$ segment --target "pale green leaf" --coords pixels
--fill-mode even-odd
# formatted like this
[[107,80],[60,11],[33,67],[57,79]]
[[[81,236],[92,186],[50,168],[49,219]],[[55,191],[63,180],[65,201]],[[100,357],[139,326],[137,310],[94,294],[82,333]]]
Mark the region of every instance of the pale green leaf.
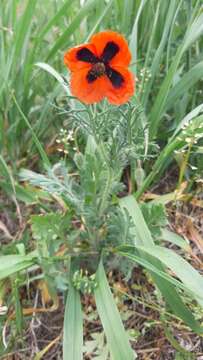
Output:
[[64,324],[63,347],[63,360],[82,360],[83,358],[82,352],[83,344],[83,319],[81,305],[80,296],[79,291],[75,289],[70,280],[68,294],[66,302],[65,311]]
[[130,346],[128,337],[121,320],[120,315],[117,308],[111,292],[109,286],[105,273],[102,262],[101,261],[97,271],[96,277],[98,285],[94,292],[95,296],[96,304],[97,308],[107,339],[108,345],[111,355],[111,360],[122,360],[126,359],[131,360],[135,359],[136,354],[133,351]]

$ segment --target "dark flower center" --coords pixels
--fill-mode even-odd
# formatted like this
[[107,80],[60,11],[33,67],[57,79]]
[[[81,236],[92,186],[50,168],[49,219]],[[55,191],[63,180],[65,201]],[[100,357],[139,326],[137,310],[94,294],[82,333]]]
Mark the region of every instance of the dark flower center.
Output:
[[115,43],[112,40],[111,42],[107,42],[107,43],[100,57],[100,58],[94,55],[89,49],[85,47],[80,49],[77,53],[76,56],[79,61],[83,61],[92,64],[92,68],[89,71],[87,75],[87,79],[88,83],[92,83],[93,82],[98,78],[104,75],[108,77],[112,84],[115,88],[119,88],[123,85],[124,80],[123,76],[117,71],[112,68],[109,64],[109,63],[113,58],[119,51],[119,46]]
[[99,62],[94,65],[93,66],[91,71],[97,75],[98,76],[104,75],[106,70],[104,63],[100,62]]

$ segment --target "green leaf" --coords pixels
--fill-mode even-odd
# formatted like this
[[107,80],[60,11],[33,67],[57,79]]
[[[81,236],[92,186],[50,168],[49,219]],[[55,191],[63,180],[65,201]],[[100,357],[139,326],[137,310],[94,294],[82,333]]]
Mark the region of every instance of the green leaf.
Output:
[[[151,275],[162,294],[165,300],[174,313],[184,321],[191,329],[197,333],[199,333],[202,331],[198,323],[195,319],[192,313],[186,306],[177,292],[174,285],[170,283],[170,279],[166,277],[164,280],[163,276],[168,275],[163,264],[159,260],[152,257],[151,254],[147,254],[143,252],[139,253],[139,249],[138,251],[139,257],[134,257],[134,261],[139,261],[141,260],[140,264],[144,266],[149,266],[148,269],[152,271],[150,271]],[[136,237],[137,233],[139,236],[139,242],[135,240],[134,244],[135,246],[140,245],[144,247],[149,247],[155,246],[151,235],[138,204],[133,196],[128,196],[121,199],[120,202],[121,207],[125,207],[132,219],[134,224],[134,233]]]
[[93,34],[97,32],[99,26],[102,22],[103,19],[108,16],[112,16],[111,15],[110,9],[113,4],[113,0],[110,0],[107,5],[105,5],[103,10],[101,11],[103,12],[99,12],[99,15],[95,22],[94,26],[92,27],[90,32],[84,41],[85,42],[89,41],[89,40]]
[[[183,283],[189,291],[199,303],[203,308],[203,278],[188,262],[171,250],[157,245],[152,246],[136,246],[136,248],[142,252],[154,257],[154,258],[159,260],[166,266],[171,269],[174,273]],[[122,252],[128,252],[129,255],[134,253],[133,247],[127,246],[123,248]]]
[[151,233],[152,234],[154,239],[158,239],[161,234],[162,230],[163,226],[164,228],[168,223],[166,215],[165,208],[163,205],[164,204],[149,202],[147,203],[141,204],[141,208],[143,216]]
[[132,14],[133,8],[133,4],[134,0],[126,0],[123,2],[122,17],[122,21],[120,25],[120,29],[122,30],[122,33],[127,34],[129,29],[130,23],[129,14]]
[[166,241],[171,242],[171,243],[176,245],[185,250],[188,251],[190,247],[188,242],[183,238],[179,235],[170,231],[167,229],[163,228],[161,231],[161,236],[160,238]]
[[0,280],[1,280],[19,271],[24,270],[29,267],[30,267],[36,263],[36,258],[30,255],[23,256],[19,255],[6,255],[4,256],[0,256]]
[[169,93],[167,99],[165,106],[165,111],[169,109],[173,106],[175,101],[181,96],[185,94],[190,88],[202,78],[203,78],[203,61],[202,61],[189,70],[172,88]]
[[201,14],[195,18],[191,25],[188,29],[186,33],[184,41],[183,52],[187,50],[202,34],[203,32],[203,13]]
[[81,305],[80,296],[79,292],[73,286],[71,280],[69,283],[69,287],[67,299],[65,309],[64,326],[63,345],[63,360],[82,360],[83,358],[82,350],[83,346],[83,319]]
[[17,31],[15,35],[16,36],[15,41],[15,45],[14,58],[16,61],[20,59],[19,58],[20,52],[22,52],[23,46],[25,42],[25,39],[27,35],[29,28],[31,25],[33,17],[33,15],[37,2],[37,0],[27,1],[27,6],[19,22],[19,25]]
[[31,218],[31,223],[32,233],[35,240],[36,238],[39,255],[40,256],[47,257],[54,254],[54,252],[58,250],[58,244],[60,237],[61,234],[62,236],[62,215],[59,213],[48,213],[44,215],[32,215]]
[[0,154],[0,172],[2,176],[4,176],[7,181],[7,182],[10,186],[10,190],[13,196],[13,193],[15,197],[16,193],[16,192],[14,180],[8,166],[5,161],[3,157]]
[[50,162],[43,148],[34,131],[27,118],[24,114],[19,105],[14,95],[13,94],[13,99],[16,106],[25,123],[30,130],[32,135],[33,140],[40,154],[45,166],[49,167],[50,166]]
[[153,239],[149,230],[147,226],[146,225],[145,221],[139,206],[133,196],[126,196],[128,197],[123,197],[119,202],[120,205],[122,209],[127,209],[128,212],[132,219],[134,224],[140,225],[138,226],[134,226],[133,232],[135,236],[135,245],[137,244],[144,245],[142,244],[147,244],[148,245],[153,244]]
[[86,1],[73,20],[67,28],[63,33],[58,39],[55,43],[54,45],[49,52],[47,57],[46,60],[47,61],[55,55],[57,51],[61,48],[66,44],[69,37],[70,36],[75,32],[82,21],[83,21],[85,16],[89,14],[89,13],[95,6],[97,2],[97,0],[88,0],[90,1]]
[[64,89],[69,95],[69,88],[65,82],[63,78],[53,67],[46,63],[40,62],[36,63],[35,65],[42,69],[46,71],[55,78]]
[[139,264],[143,266],[150,271],[151,276],[161,292],[166,302],[173,312],[177,316],[185,322],[192,330],[198,334],[202,334],[203,330],[199,324],[194,317],[191,311],[187,307],[182,300],[177,291],[174,285],[187,291],[186,287],[176,280],[174,279],[165,272],[165,269],[161,262],[158,261],[158,259],[154,259],[149,253],[147,256],[142,252],[134,248],[134,254],[128,252],[127,247],[123,247],[117,249],[120,255],[128,257],[132,261],[134,261]]
[[[150,69],[151,74],[151,78],[145,90],[145,94],[143,94],[144,99],[143,101],[145,105],[148,99],[153,83],[154,78],[158,71],[159,71],[159,67],[163,56],[164,50],[168,41],[168,38],[170,30],[174,17],[175,12],[177,7],[177,1],[175,0],[171,0],[169,4],[168,9],[166,14],[165,25],[162,32],[162,35],[160,43],[153,57],[152,63]],[[159,22],[158,25],[159,27]]]
[[67,11],[73,2],[70,0],[66,0],[65,2],[58,11],[55,15],[55,16],[52,17],[41,31],[38,36],[38,39],[41,40],[54,25],[58,22],[60,18],[66,15],[68,15]]
[[13,279],[12,280],[12,294],[14,299],[15,307],[15,313],[16,317],[15,319],[17,332],[22,335],[23,327],[23,315],[21,303],[20,298],[20,293],[19,289],[18,278],[17,277]]
[[174,138],[180,131],[184,129],[184,127],[187,127],[191,121],[191,120],[198,121],[198,118],[200,118],[200,121],[203,121],[203,116],[197,116],[203,112],[203,104],[201,104],[196,107],[190,112],[185,116],[176,128],[173,134],[172,138]]
[[117,308],[115,303],[111,292],[109,286],[103,266],[101,261],[97,271],[96,277],[98,285],[94,292],[96,303],[97,309],[103,325],[111,355],[112,360],[125,360],[123,359],[133,360],[136,355],[132,350],[130,346],[128,337],[121,320],[120,315]]
[[[138,24],[142,11],[147,0],[141,0],[134,22],[132,31],[131,35],[131,39],[129,45],[132,55],[132,63],[135,63],[137,60],[137,52],[138,34]],[[123,26],[127,29],[128,24],[126,22],[129,18],[127,15],[126,17],[126,13],[129,14],[128,4],[126,0],[124,7],[125,6],[123,13]],[[132,70],[135,74],[136,72],[136,65],[133,65],[132,68]],[[124,16],[125,14],[125,18]]]
[[150,138],[152,139],[156,136],[158,129],[159,123],[164,111],[165,105],[168,97],[169,91],[173,81],[174,76],[178,68],[181,59],[184,53],[193,42],[196,41],[203,31],[203,14],[196,18],[192,24],[189,27],[186,33],[185,37],[183,41],[178,48],[177,52],[165,78],[160,88],[153,106],[151,112],[149,120],[150,124]]

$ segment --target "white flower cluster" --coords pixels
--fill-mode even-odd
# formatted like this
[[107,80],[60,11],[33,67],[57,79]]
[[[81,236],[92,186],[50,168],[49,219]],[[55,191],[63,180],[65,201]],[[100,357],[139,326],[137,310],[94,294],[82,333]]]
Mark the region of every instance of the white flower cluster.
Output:
[[72,146],[72,144],[74,141],[74,132],[73,130],[69,130],[69,131],[65,129],[61,128],[59,134],[58,138],[56,139],[56,143],[59,145],[57,149],[58,151],[67,155],[69,153],[70,147],[74,150],[76,150],[76,147]]

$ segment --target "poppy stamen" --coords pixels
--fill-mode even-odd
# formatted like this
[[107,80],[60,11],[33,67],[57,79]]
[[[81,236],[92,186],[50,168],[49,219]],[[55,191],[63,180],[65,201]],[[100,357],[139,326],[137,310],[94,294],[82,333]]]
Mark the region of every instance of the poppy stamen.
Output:
[[93,65],[91,70],[88,72],[87,77],[88,82],[90,83],[97,79],[99,77],[105,75],[106,71],[106,68],[104,64],[105,63],[99,62]]

